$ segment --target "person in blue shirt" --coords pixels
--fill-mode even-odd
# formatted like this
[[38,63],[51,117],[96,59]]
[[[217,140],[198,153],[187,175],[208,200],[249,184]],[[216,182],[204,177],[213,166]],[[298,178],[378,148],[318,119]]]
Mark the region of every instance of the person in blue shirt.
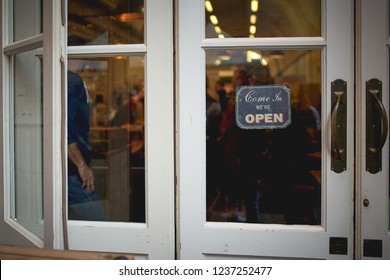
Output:
[[69,214],[71,219],[80,220],[102,221],[106,220],[106,218],[101,202],[95,191],[94,176],[93,171],[89,168],[90,158],[89,132],[90,114],[90,108],[91,102],[85,84],[80,76],[74,72],[68,71],[68,163],[68,200]]

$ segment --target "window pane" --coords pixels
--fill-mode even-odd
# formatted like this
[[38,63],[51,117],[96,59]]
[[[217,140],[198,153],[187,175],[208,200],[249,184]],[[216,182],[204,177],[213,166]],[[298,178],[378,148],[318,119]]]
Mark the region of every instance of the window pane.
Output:
[[[144,136],[144,56],[129,56],[127,57],[109,57],[69,59],[69,70],[78,75],[68,73],[68,139],[70,144],[81,136],[81,140],[76,141],[94,176],[94,183],[97,191],[88,198],[92,200],[88,203],[88,199],[79,199],[80,193],[79,179],[80,171],[69,162],[69,191],[68,195],[70,219],[85,220],[95,220],[145,222],[145,175]],[[80,101],[85,107],[81,111],[77,110],[79,102],[74,101],[75,89],[81,92]],[[71,84],[79,79],[79,76],[85,83],[87,91],[84,91],[84,86],[78,88]],[[89,105],[85,97],[87,92],[91,101]],[[91,211],[92,205],[98,212]],[[79,130],[74,132],[74,126]],[[70,146],[68,152],[72,152]],[[85,212],[91,215],[85,216]]]
[[43,238],[43,199],[42,195],[43,178],[42,163],[43,149],[42,145],[43,141],[42,137],[43,129],[42,106],[42,63],[36,50],[14,55],[14,78],[12,83],[13,87],[13,111],[10,116],[13,121],[13,133],[10,133],[13,145],[13,169],[14,205],[12,213],[12,217],[19,221],[25,227],[42,238]]
[[42,0],[13,0],[13,13],[11,13],[13,16],[13,24],[10,24],[11,28],[13,25],[13,29],[10,33],[13,38],[11,41],[15,42],[42,33],[42,20],[41,22],[42,14]]
[[321,36],[321,0],[274,0],[270,1],[256,0],[205,0],[206,22],[206,38],[251,37],[302,37]]
[[144,0],[114,0],[110,1],[98,0],[94,1],[84,0],[68,0],[68,45],[72,46],[89,45],[133,44],[137,44],[144,43]]
[[[306,224],[317,225],[321,223],[321,56],[320,50],[228,50],[224,51],[206,51],[207,70],[206,111],[207,116],[206,131],[207,205],[208,221],[225,221],[283,224]],[[287,128],[271,129],[242,129],[237,126],[235,119],[235,92],[237,87],[247,85],[276,85],[283,84],[290,88],[292,122]]]

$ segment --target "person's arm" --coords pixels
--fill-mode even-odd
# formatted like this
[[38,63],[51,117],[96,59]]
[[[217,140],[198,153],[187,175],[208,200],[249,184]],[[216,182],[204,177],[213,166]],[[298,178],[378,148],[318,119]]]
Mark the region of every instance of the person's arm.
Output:
[[79,174],[82,180],[82,187],[86,187],[88,191],[94,191],[95,189],[94,180],[94,176],[93,171],[89,168],[84,159],[78,147],[76,142],[75,142],[68,145],[68,156],[71,161],[77,166]]

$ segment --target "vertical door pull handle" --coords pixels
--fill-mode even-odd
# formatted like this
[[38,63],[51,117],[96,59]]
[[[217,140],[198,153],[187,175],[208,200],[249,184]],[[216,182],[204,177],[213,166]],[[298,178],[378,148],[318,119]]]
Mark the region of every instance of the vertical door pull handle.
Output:
[[382,149],[387,140],[388,132],[388,119],[386,111],[382,101],[382,82],[377,79],[372,79],[366,82],[366,170],[371,173],[375,174],[382,170]]
[[347,126],[346,119],[346,104],[347,100],[346,96],[347,90],[347,83],[341,79],[337,79],[331,83],[332,102],[331,125],[331,168],[334,172],[339,173],[343,172],[347,169],[346,160],[347,147],[346,142],[346,130]]
[[378,90],[369,90],[373,97],[379,107],[380,117],[381,122],[380,127],[381,127],[380,131],[380,135],[379,139],[380,139],[378,147],[369,147],[369,149],[376,153],[381,151],[386,141],[388,132],[388,123],[387,114],[384,106],[381,100],[379,95],[380,91]]
[[344,93],[345,92],[340,91],[334,92],[334,93],[337,99],[336,103],[332,112],[331,118],[331,122],[332,140],[331,138],[332,144],[332,152],[334,152],[337,160],[341,159],[341,155],[344,153],[344,149],[340,147],[341,146],[337,143],[340,141],[338,137],[338,129],[340,126],[338,123],[338,115],[340,107],[341,102],[341,98]]

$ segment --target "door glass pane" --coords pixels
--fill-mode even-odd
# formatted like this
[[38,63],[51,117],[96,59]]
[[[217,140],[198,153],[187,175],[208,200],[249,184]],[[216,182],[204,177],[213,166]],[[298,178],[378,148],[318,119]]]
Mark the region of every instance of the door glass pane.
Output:
[[[232,222],[241,222],[320,225],[321,219],[321,50],[257,50],[244,50],[206,51],[207,82],[206,89],[206,110],[207,118],[206,127],[207,221]],[[235,119],[235,95],[237,87],[246,85],[286,85],[291,91],[291,123],[287,128],[269,129],[243,129],[237,126]]]
[[144,43],[144,0],[110,0],[112,1],[100,0],[91,1],[89,0],[68,0],[68,41],[69,45],[100,45],[123,44],[137,44]]
[[13,38],[11,41],[15,42],[42,33],[42,23],[41,19],[42,9],[42,0],[13,0],[11,4],[13,5],[13,12],[10,14],[13,15],[13,24],[10,24],[11,29],[13,27],[12,31],[10,33]]
[[144,132],[144,56],[124,56],[122,57],[109,57],[69,59],[68,86],[68,141],[69,145],[68,152],[71,156],[72,148],[70,144],[76,142],[94,177],[95,192],[87,192],[87,198],[83,193],[87,188],[80,188],[80,170],[69,161],[68,170],[68,182],[69,218],[79,220],[98,220],[131,222],[145,222],[145,173]]
[[321,0],[274,0],[270,1],[260,0],[205,0],[206,23],[206,38],[251,37],[302,37],[321,36]]
[[11,128],[13,131],[10,135],[13,146],[11,150],[13,162],[13,184],[14,203],[11,213],[11,217],[18,221],[24,226],[43,239],[43,196],[42,189],[43,183],[42,158],[43,154],[42,139],[43,128],[42,107],[42,62],[39,55],[42,51],[33,50],[28,52],[18,54],[13,57],[14,63],[13,81],[11,83],[13,86],[13,102],[11,118],[13,124]]

